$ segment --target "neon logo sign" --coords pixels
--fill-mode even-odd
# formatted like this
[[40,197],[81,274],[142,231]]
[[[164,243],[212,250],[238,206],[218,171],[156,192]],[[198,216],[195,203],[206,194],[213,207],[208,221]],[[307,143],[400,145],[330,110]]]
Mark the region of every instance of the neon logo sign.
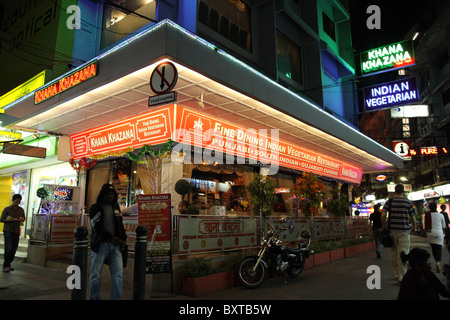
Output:
[[83,82],[88,79],[93,77],[97,75],[97,61],[94,61],[81,69],[77,70],[66,76],[56,81],[51,83],[44,88],[35,92],[35,105],[50,98],[62,92]]
[[401,68],[415,64],[415,60],[412,40],[408,40],[378,48],[363,52],[360,56],[361,60],[361,71],[363,75],[388,71],[395,69]]

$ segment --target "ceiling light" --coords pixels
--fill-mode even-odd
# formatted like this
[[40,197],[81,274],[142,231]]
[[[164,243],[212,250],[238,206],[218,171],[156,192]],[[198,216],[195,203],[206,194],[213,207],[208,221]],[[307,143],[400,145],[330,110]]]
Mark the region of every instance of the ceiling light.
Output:
[[202,110],[203,108],[204,110],[205,106],[203,102],[203,94],[202,94],[198,97],[196,97],[198,105]]

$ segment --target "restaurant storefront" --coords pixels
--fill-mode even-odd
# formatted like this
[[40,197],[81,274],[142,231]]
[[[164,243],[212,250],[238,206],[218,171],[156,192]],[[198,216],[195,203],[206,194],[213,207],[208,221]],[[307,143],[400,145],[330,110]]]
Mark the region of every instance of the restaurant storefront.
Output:
[[[175,183],[182,178],[190,182],[191,190],[186,200],[200,209],[199,217],[189,221],[181,215],[174,227],[180,252],[188,245],[179,237],[198,237],[198,248],[207,248],[206,241],[191,233],[193,229],[212,230],[202,217],[216,217],[213,219],[241,219],[228,224],[229,230],[240,230],[231,234],[227,249],[255,242],[255,220],[246,186],[251,182],[256,174],[263,174],[276,181],[278,201],[274,211],[298,219],[288,191],[301,171],[312,173],[322,178],[330,189],[342,184],[358,185],[364,172],[395,170],[402,166],[402,159],[347,124],[333,117],[319,107],[286,89],[252,68],[166,19],[149,28],[33,93],[6,107],[5,112],[9,118],[8,127],[55,132],[69,138],[61,141],[59,156],[78,171],[79,206],[88,208],[94,203],[101,185],[107,182],[113,183],[118,191],[123,212],[130,215],[126,221],[130,234],[139,221],[137,217],[136,196],[142,194],[170,193],[173,215],[178,214],[178,204],[182,198],[175,190]],[[177,72],[173,79],[160,78],[161,89],[167,80],[171,82],[172,102],[149,106],[150,102],[157,95],[151,86],[152,75],[161,63],[171,63]],[[225,247],[223,240],[229,236],[216,240],[215,245]],[[332,230],[343,230],[338,226],[333,224]],[[298,228],[310,222],[298,222]]]

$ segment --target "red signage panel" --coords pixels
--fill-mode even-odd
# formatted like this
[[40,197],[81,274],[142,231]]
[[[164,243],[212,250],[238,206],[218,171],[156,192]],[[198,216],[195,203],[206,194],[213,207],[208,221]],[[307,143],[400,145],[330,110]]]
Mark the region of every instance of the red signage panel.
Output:
[[171,108],[165,107],[141,115],[135,116],[110,124],[104,125],[75,134],[70,136],[70,140],[72,153],[72,158],[76,160],[81,158],[103,153],[123,150],[132,147],[137,148],[141,147],[145,144],[149,145],[163,143],[171,138],[173,121]]

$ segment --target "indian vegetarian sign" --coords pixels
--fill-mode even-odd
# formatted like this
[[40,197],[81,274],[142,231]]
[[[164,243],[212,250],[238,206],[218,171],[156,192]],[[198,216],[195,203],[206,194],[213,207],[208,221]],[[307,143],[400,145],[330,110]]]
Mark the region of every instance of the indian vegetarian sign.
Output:
[[404,105],[417,102],[419,101],[419,94],[416,79],[417,78],[413,77],[380,84],[373,86],[363,88],[364,94],[364,106],[366,111],[370,111],[394,107],[395,106]]

